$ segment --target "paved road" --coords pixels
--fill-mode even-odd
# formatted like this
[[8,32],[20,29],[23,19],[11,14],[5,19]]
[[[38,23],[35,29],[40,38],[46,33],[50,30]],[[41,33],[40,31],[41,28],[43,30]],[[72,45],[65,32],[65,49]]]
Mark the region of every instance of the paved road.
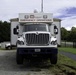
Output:
[[60,53],[66,56],[71,58],[72,59],[76,61],[76,54],[69,53],[67,52],[61,51],[58,53]]
[[[17,65],[15,59],[16,61],[16,50],[9,50],[5,51],[4,49],[4,51],[0,50],[0,75],[52,75],[50,71],[48,69],[49,65],[46,65],[46,63],[37,63],[33,62],[31,63],[27,61],[28,62],[26,62],[22,65]],[[39,65],[40,65],[40,66],[39,67]]]

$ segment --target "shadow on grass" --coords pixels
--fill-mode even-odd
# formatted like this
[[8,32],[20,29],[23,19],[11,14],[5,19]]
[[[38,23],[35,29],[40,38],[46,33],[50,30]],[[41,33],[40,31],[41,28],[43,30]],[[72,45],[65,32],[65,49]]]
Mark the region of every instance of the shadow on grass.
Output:
[[76,67],[74,67],[69,65],[63,64],[63,65],[75,70],[76,70]]

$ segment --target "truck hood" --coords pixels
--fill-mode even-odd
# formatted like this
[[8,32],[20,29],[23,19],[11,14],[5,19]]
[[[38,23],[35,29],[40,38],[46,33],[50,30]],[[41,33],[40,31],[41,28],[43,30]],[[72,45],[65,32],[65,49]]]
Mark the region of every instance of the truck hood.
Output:
[[23,32],[23,34],[32,34],[33,33],[38,34],[42,33],[43,34],[50,34],[50,32],[40,31],[32,31],[30,32]]

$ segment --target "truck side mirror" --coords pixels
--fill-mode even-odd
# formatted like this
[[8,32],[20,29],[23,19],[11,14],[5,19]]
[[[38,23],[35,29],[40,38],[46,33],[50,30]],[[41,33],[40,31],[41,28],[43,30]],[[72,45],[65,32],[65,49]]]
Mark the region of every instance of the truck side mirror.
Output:
[[58,34],[58,30],[57,26],[54,26],[54,34]]
[[19,27],[17,25],[16,28],[13,29],[13,34],[17,35],[19,32],[18,31]]

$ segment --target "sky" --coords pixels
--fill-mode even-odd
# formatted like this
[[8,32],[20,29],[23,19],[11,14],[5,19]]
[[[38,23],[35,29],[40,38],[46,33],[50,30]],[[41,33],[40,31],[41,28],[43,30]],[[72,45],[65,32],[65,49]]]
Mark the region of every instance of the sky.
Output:
[[[68,31],[69,29],[70,31],[71,27],[76,27],[76,0],[43,0],[43,4],[44,2],[43,7],[44,7],[43,10],[46,14],[48,12],[49,13],[53,13],[53,17],[56,18],[58,18],[62,20],[61,23],[61,27],[65,27]],[[41,12],[41,0],[0,0],[0,20],[3,21],[8,21],[12,18],[17,18],[19,13],[33,13],[33,12],[35,9],[39,12]]]

